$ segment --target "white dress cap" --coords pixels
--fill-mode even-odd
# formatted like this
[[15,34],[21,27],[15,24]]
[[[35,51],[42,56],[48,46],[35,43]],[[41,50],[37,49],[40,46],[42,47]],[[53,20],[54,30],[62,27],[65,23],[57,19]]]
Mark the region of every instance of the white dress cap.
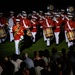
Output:
[[23,11],[21,12],[26,14],[26,11]]
[[60,15],[58,14],[54,15],[57,17],[60,17]]
[[64,12],[66,10],[62,9],[61,8],[61,12]]
[[20,19],[16,19],[16,22],[20,22]]
[[73,17],[73,15],[68,15],[68,17]]
[[36,11],[32,11],[32,13],[36,13]]
[[14,14],[14,11],[10,11],[11,14]]
[[32,16],[33,19],[37,19],[37,17],[36,16]]
[[44,14],[46,15],[50,15],[52,14],[48,12],[46,13]]
[[44,12],[40,10],[39,12],[42,13],[40,12]]
[[4,13],[0,12],[0,16],[1,15]]
[[22,15],[25,17],[28,15],[24,13]]

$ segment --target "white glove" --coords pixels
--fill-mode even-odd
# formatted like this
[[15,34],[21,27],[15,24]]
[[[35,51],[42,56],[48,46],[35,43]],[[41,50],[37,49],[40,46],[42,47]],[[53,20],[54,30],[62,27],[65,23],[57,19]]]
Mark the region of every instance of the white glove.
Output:
[[22,37],[21,35],[20,40],[24,39],[23,35]]

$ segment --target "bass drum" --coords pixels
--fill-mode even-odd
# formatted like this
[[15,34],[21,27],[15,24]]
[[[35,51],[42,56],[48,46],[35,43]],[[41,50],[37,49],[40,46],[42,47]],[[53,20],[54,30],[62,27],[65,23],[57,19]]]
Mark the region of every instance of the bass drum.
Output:
[[53,36],[53,31],[51,26],[50,28],[46,28],[45,31],[45,35],[48,39],[49,38]]
[[68,40],[71,41],[75,40],[75,31],[70,31],[66,33]]
[[5,38],[7,36],[6,32],[4,28],[0,28],[0,39]]

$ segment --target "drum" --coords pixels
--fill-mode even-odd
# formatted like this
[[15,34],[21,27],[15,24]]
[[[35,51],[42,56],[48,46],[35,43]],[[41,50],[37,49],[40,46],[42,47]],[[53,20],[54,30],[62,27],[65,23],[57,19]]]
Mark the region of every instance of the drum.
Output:
[[71,41],[75,40],[75,31],[70,31],[66,33],[68,40]]
[[0,28],[0,38],[3,38],[7,36],[7,35],[4,28]]
[[45,35],[48,39],[48,37],[52,37],[53,35],[53,31],[51,26],[50,28],[46,28],[45,31]]

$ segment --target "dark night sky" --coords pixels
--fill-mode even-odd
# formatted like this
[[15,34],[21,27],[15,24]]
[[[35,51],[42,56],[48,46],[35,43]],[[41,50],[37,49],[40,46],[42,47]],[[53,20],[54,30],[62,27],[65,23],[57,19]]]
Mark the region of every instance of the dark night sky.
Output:
[[52,4],[56,7],[59,8],[65,8],[70,5],[71,5],[75,6],[75,4],[74,0],[0,0],[1,1],[0,4],[1,2],[0,7],[0,11],[4,12],[8,12],[9,10],[13,10],[17,12],[23,10],[25,10],[29,12],[33,10],[38,10],[36,11],[41,10],[46,10],[47,5]]

